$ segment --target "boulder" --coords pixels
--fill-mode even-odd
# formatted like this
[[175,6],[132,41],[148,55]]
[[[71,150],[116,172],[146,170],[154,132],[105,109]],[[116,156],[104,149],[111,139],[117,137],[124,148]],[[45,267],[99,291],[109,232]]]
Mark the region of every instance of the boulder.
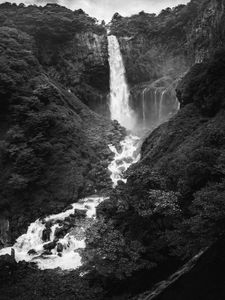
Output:
[[56,228],[55,233],[55,237],[59,238],[63,238],[64,237],[66,233],[64,228],[62,227],[58,228]]
[[131,164],[133,162],[133,158],[131,157],[128,157],[124,158],[124,161],[129,164]]
[[37,254],[36,250],[32,249],[28,251],[28,255],[37,255]]
[[86,216],[86,212],[88,211],[84,210],[75,209],[75,216],[79,218],[85,218]]
[[62,210],[64,211],[62,212],[65,212],[73,208],[73,207],[74,206],[70,205],[68,206]]
[[51,250],[55,248],[56,246],[56,242],[54,241],[49,243],[48,243],[43,246],[44,249],[47,250]]
[[51,228],[49,227],[48,227],[44,229],[42,233],[42,240],[45,242],[49,241],[50,239],[51,232]]
[[51,255],[52,254],[51,250],[45,250],[42,255],[42,256],[47,255]]
[[63,245],[60,243],[58,243],[57,246],[57,252],[61,253],[62,251],[63,253]]

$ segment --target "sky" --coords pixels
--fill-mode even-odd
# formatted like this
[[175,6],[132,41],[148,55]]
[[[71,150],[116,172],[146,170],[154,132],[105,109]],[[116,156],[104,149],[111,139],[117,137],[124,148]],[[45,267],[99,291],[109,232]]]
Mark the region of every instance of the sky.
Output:
[[[99,20],[104,20],[108,22],[110,21],[112,17],[115,12],[119,12],[123,16],[129,16],[144,10],[145,12],[152,13],[159,13],[163,9],[169,7],[173,7],[180,4],[186,4],[190,0],[47,0],[49,1],[43,0],[16,0],[12,1],[6,0],[9,2],[20,3],[22,2],[26,4],[36,4],[40,5],[45,4],[48,2],[54,2],[67,7],[73,10],[81,8],[82,9],[91,16],[95,17]],[[0,3],[6,2],[5,0],[0,0]]]

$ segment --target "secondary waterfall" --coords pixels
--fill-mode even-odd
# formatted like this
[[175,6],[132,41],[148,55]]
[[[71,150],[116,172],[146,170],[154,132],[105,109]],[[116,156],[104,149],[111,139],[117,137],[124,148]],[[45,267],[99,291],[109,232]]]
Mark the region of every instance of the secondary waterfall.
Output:
[[146,126],[146,114],[145,99],[145,93],[147,89],[148,88],[145,88],[142,93],[142,112],[143,122],[143,126],[144,130]]
[[135,114],[129,105],[129,91],[126,80],[125,73],[125,69],[120,49],[119,43],[116,36],[110,35],[108,38],[109,66],[110,64],[110,104],[111,120],[117,120],[121,125],[130,130],[134,129],[136,124],[135,118]]
[[179,103],[176,97],[175,90],[172,85],[166,86],[154,86],[152,83],[151,85],[142,87],[137,93],[135,97],[132,94],[137,104],[140,100],[140,104],[136,106],[137,115],[139,122],[140,126],[144,129],[150,129],[154,128],[158,126],[172,117],[179,109]]

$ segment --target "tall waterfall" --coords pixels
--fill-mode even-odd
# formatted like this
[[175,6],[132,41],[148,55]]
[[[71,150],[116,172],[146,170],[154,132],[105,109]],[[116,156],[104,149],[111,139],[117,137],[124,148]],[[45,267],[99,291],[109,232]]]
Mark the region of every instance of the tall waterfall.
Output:
[[121,125],[130,130],[135,129],[135,114],[129,105],[129,91],[126,80],[125,73],[125,69],[120,49],[119,43],[116,36],[110,35],[108,38],[109,66],[110,64],[110,106],[111,118],[118,121]]

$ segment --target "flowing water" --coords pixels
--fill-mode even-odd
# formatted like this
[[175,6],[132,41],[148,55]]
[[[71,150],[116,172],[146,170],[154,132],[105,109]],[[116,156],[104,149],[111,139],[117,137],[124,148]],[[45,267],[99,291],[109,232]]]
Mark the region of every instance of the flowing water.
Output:
[[137,151],[140,140],[139,137],[137,137],[132,135],[128,135],[125,139],[125,140],[121,142],[121,151],[118,151],[115,146],[109,145],[110,149],[115,155],[114,159],[109,166],[109,170],[111,171],[111,178],[114,186],[115,188],[119,180],[126,182],[126,180],[123,176],[124,173],[130,166],[131,165],[139,161],[140,156]]
[[161,92],[159,104],[159,108],[158,113],[159,113],[158,117],[159,123],[163,118],[163,113],[162,115],[163,110],[163,106],[164,96],[166,92],[166,90],[164,90]]
[[145,98],[146,90],[147,92],[148,88],[145,88],[142,93],[142,109],[143,125],[143,129],[145,129],[146,125],[146,111]]
[[[37,263],[39,269],[53,269],[58,267],[64,270],[75,269],[82,265],[80,251],[85,248],[85,232],[95,222],[96,216],[96,209],[99,204],[108,198],[97,196],[83,198],[77,203],[73,204],[65,211],[55,215],[52,215],[43,219],[39,219],[30,225],[26,233],[21,236],[17,239],[15,244],[11,247],[0,250],[0,255],[10,254],[13,247],[15,253],[15,257],[17,262],[24,260],[28,262],[32,261]],[[116,187],[118,180],[126,181],[123,177],[123,173],[132,164],[138,161],[139,156],[136,152],[139,138],[129,135],[121,143],[119,152],[113,145],[108,145],[115,156],[108,168],[111,172],[111,177],[114,187]]]
[[[60,268],[64,270],[76,269],[82,265],[81,252],[85,247],[85,240],[86,230],[95,223],[96,215],[96,209],[99,204],[108,198],[95,195],[81,200],[73,204],[63,212],[42,219],[38,219],[29,226],[26,233],[22,235],[17,239],[15,244],[11,247],[0,250],[0,255],[10,254],[13,248],[15,253],[15,258],[17,262],[24,260],[28,262],[36,262],[40,269],[51,269]],[[129,91],[126,83],[124,67],[118,41],[115,36],[109,36],[109,48],[111,75],[111,118],[117,120],[129,130],[135,126],[135,117],[133,112],[129,105]],[[130,134],[120,143],[120,147],[116,148],[114,145],[109,145],[110,150],[114,153],[114,158],[108,167],[111,173],[111,177],[114,188],[121,179],[125,183],[124,173],[131,165],[139,160],[139,156],[137,150],[139,142],[139,138]]]
[[128,86],[126,80],[125,73],[125,69],[120,49],[119,43],[116,37],[112,35],[109,35],[108,38],[109,65],[110,65],[110,108],[111,116],[112,120],[117,120],[121,125],[130,130],[134,129],[136,124],[135,121],[135,114],[129,105],[129,97],[130,95]]

